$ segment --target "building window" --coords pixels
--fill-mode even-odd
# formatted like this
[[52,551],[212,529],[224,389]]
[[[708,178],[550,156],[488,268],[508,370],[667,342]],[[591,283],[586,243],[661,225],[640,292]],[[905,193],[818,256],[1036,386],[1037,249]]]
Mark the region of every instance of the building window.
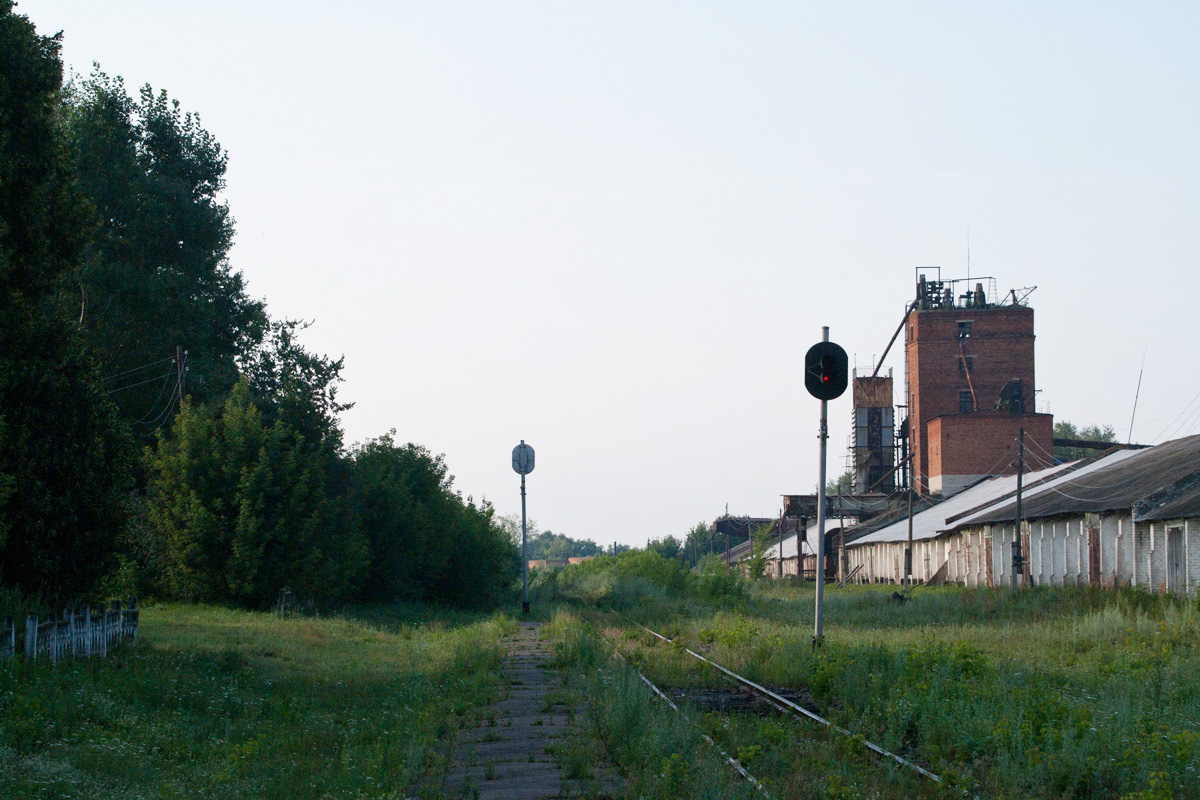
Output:
[[959,390],[959,413],[967,413],[974,410],[974,406],[972,394],[969,390]]
[[959,374],[964,374],[968,371],[973,371],[974,356],[969,355],[965,357],[965,368],[963,357],[960,356],[957,360]]
[[966,338],[970,336],[972,331],[972,321],[969,320],[957,321],[958,329],[958,334],[960,338]]

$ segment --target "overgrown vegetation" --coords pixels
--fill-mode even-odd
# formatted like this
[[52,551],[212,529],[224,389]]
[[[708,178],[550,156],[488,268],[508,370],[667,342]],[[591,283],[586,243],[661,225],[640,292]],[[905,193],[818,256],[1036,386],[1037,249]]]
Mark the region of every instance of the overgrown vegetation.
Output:
[[[719,687],[727,685],[719,673],[685,654],[685,645],[762,684],[805,692],[812,706],[838,724],[942,773],[950,784],[987,797],[1200,797],[1200,708],[1200,611],[1195,600],[1069,587],[1009,591],[952,587],[918,589],[907,603],[895,604],[890,587],[856,587],[826,592],[825,646],[812,648],[812,590],[795,584],[766,581],[705,598],[699,576],[689,579],[682,593],[646,591],[645,585],[660,585],[657,563],[642,571],[632,558],[618,567],[562,570],[555,588],[559,596],[587,600],[583,586],[605,587],[592,596],[593,607],[613,609],[677,638],[673,646],[636,632],[622,617],[590,616],[605,627],[611,643],[627,652],[660,686]],[[749,767],[783,797],[904,797],[941,791],[926,781],[896,782],[893,767],[877,764],[849,770],[792,759],[846,762],[844,753],[856,749],[815,727],[760,719],[729,722],[722,716],[709,730],[729,751],[746,753]],[[795,771],[804,769],[811,780],[794,781]]]
[[568,671],[568,685],[577,704],[583,707],[584,729],[603,744],[608,756],[621,771],[626,783],[622,796],[666,800],[676,798],[750,798],[759,796],[753,788],[738,778],[715,750],[702,739],[700,728],[654,700],[635,672],[626,665],[613,659],[611,648],[594,628],[571,613],[559,612],[543,632],[554,641],[558,665]]
[[343,361],[308,352],[297,339],[304,323],[270,319],[263,302],[249,298],[242,276],[228,260],[235,227],[222,196],[228,155],[195,115],[147,84],[132,98],[121,80],[99,70],[64,86],[58,36],[42,37],[9,0],[0,0],[0,583],[36,601],[59,604],[131,594],[265,606],[287,585],[306,598],[325,601],[415,599],[464,605],[491,604],[508,590],[519,566],[513,543],[495,522],[491,507],[458,496],[443,460],[418,445],[397,445],[391,433],[346,451],[338,415],[349,406],[336,400]]
[[516,629],[507,617],[435,612],[423,607],[368,607],[349,616],[323,619],[288,617],[209,607],[169,605],[143,609],[142,640],[104,660],[70,661],[52,667],[46,662],[9,661],[0,672],[0,795],[5,797],[172,798],[251,797],[438,797],[456,729],[476,724],[475,711],[495,698],[501,636]]

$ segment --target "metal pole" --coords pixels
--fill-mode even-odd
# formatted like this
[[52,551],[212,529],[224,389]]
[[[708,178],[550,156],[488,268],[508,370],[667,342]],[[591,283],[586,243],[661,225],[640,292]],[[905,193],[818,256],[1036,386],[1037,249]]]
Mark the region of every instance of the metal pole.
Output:
[[523,593],[522,612],[527,615],[530,610],[528,595],[528,565],[527,542],[526,497],[525,475],[522,473],[521,480],[522,529],[522,557],[523,579]]
[[[816,565],[815,576],[815,619],[813,645],[819,647],[823,639],[823,609],[824,565],[825,547],[824,542],[825,522],[827,434],[827,400],[821,400],[819,435],[819,480],[818,491]],[[829,342],[829,326],[823,326],[823,342]]]
[[903,584],[906,588],[911,585],[912,561],[913,531],[913,492],[911,488],[907,491],[907,545],[905,551],[905,575],[903,580]]
[[1018,446],[1017,481],[1016,496],[1015,526],[1012,555],[1012,576],[1011,583],[1014,590],[1019,587],[1019,574],[1023,569],[1023,561],[1021,541],[1022,498],[1023,470],[1023,445],[1024,431],[1022,426],[1019,433]]
[[839,519],[840,528],[839,534],[838,571],[837,569],[838,582],[840,586],[843,578],[845,550],[844,535],[845,525],[844,504],[842,496],[842,488],[839,480],[838,491]]
[[784,520],[783,511],[781,508],[779,519],[777,565],[777,579],[783,578],[783,565]]

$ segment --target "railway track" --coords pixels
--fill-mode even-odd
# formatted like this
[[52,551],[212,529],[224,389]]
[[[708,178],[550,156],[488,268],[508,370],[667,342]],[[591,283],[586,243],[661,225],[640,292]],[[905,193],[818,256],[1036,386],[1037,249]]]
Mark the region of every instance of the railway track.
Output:
[[[684,647],[685,653],[718,671],[744,689],[785,715],[814,722],[861,744],[881,758],[888,759],[933,782],[943,784],[943,777],[885,748],[833,723],[829,720],[793,701],[711,660],[689,648]],[[765,796],[770,796],[765,787],[746,770],[742,764],[722,750],[722,754],[741,775],[746,778]],[[675,703],[637,669],[638,676],[655,694],[679,713],[683,713]],[[672,639],[624,616],[626,621],[663,642],[674,643]],[[705,735],[705,739],[720,749],[714,740]],[[963,795],[978,800],[980,798],[964,791]]]

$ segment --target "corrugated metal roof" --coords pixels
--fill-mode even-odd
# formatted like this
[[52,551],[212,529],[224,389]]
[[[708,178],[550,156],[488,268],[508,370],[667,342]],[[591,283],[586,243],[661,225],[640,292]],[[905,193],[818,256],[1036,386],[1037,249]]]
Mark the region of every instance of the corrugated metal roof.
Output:
[[[1200,470],[1200,434],[1142,450],[1125,450],[1112,453],[1062,478],[1032,490],[1023,500],[1022,514],[1025,519],[1092,512],[1100,512],[1131,508],[1139,501]],[[1010,501],[971,517],[955,521],[955,527],[971,524],[1011,521],[1015,519],[1015,501]],[[1193,508],[1192,504],[1181,498],[1180,508]]]
[[[797,558],[797,548],[798,535],[793,535],[784,539],[783,546],[783,559]],[[779,543],[775,542],[765,553],[765,557],[772,560],[776,559],[779,548]],[[800,541],[801,550],[804,555],[813,555],[815,552],[811,545],[806,541]]]
[[1170,485],[1152,494],[1140,499],[1133,507],[1134,520],[1138,522],[1158,521],[1200,516],[1200,472],[1193,472]]
[[[921,540],[935,538],[947,529],[949,519],[970,513],[981,507],[989,508],[1016,489],[1016,476],[1003,476],[984,480],[932,507],[913,514],[913,540]],[[848,547],[881,542],[906,541],[908,536],[908,521],[906,517],[881,529],[848,543]],[[1074,462],[1031,473],[1025,478],[1031,482],[1043,481],[1055,474],[1072,468]]]

